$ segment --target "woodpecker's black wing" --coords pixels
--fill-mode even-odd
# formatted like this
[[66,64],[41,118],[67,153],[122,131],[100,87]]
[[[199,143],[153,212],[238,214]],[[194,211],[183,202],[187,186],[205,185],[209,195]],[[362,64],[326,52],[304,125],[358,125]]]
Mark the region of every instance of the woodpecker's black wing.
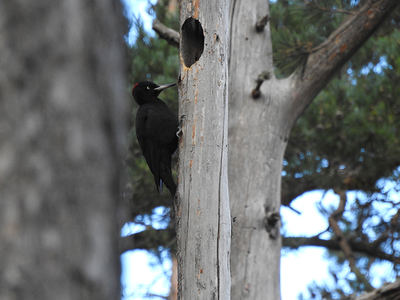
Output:
[[175,195],[176,189],[176,185],[173,180],[171,169],[171,156],[177,147],[178,141],[176,134],[178,127],[178,122],[176,116],[172,113],[164,102],[157,100],[157,101],[141,105],[137,111],[136,120],[136,132],[139,143],[147,163],[153,175],[158,190],[164,182],[172,195]]

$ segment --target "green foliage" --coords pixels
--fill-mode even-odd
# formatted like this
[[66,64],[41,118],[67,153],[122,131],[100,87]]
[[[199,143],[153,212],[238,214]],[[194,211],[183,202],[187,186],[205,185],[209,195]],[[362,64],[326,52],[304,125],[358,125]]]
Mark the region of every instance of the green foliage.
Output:
[[296,69],[303,66],[308,56],[313,50],[317,46],[323,42],[339,25],[345,16],[351,12],[357,1],[333,0],[320,1],[316,0],[301,1],[297,0],[279,1],[271,5],[271,22],[272,42],[274,53],[274,63],[277,68],[277,75],[280,77],[286,77]]
[[400,163],[400,88],[396,83],[400,78],[398,62],[400,37],[400,31],[393,31],[386,35],[371,39],[365,45],[348,64],[349,68],[332,81],[317,97],[297,123],[292,132],[285,158],[287,162],[285,169],[287,176],[292,177],[315,174],[329,178],[328,182],[321,184],[321,188],[357,189],[370,192],[377,191],[375,183],[378,179],[390,176]]

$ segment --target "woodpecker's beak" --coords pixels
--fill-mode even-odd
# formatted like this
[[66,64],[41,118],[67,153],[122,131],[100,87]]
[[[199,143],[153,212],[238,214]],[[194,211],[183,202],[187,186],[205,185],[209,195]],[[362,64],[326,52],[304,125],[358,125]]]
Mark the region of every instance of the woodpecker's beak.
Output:
[[160,92],[168,88],[176,85],[176,83],[170,83],[172,84],[168,84],[162,85],[154,89],[155,91]]

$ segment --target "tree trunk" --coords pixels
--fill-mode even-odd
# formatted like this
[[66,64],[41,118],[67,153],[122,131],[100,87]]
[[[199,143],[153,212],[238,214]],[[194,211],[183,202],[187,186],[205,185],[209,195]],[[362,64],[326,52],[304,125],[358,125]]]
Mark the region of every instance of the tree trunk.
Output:
[[227,66],[229,29],[228,25],[229,9],[228,0],[221,0],[205,2],[185,0],[180,3],[181,27],[180,55],[181,63],[179,94],[179,110],[182,121],[182,135],[179,147],[179,173],[178,200],[176,204],[179,275],[179,299],[230,299],[229,251],[230,247],[230,222],[227,169],[228,70]]
[[121,153],[124,147],[126,135],[127,100],[122,47],[122,18],[120,5],[103,0],[95,1],[26,1],[0,1],[0,100],[0,270],[0,300],[22,299],[64,300],[77,299],[118,299],[120,295],[119,280],[118,228],[116,212],[119,194],[121,163]]
[[[248,1],[238,0],[233,2],[231,24],[230,82],[229,133],[229,171],[232,223],[231,267],[232,275],[232,299],[280,299],[279,275],[281,242],[279,230],[280,187],[283,156],[289,133],[289,129],[284,105],[288,97],[288,81],[275,79],[273,73],[272,52],[269,23],[259,33],[256,29],[256,23],[269,15],[269,2],[264,0],[255,0],[249,5]],[[271,78],[261,85],[260,96],[254,100],[252,92],[256,87],[256,78],[263,73]]]

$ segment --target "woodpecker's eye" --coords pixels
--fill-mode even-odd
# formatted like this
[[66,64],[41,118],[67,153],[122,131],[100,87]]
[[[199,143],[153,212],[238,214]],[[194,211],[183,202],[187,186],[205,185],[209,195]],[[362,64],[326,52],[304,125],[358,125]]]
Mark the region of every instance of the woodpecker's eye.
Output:
[[150,90],[150,87],[148,86],[145,88],[148,90]]

